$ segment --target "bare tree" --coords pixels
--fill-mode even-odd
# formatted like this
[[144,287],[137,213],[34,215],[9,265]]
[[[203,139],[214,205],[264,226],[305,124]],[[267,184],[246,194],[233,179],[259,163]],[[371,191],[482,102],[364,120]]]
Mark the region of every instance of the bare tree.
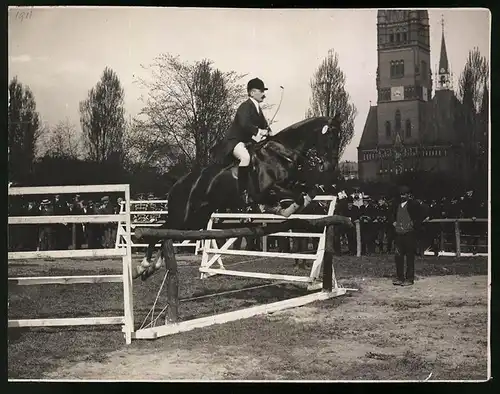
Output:
[[187,166],[205,166],[213,160],[209,152],[214,145],[220,141],[232,122],[237,107],[246,97],[246,87],[238,82],[245,76],[232,71],[226,73],[213,67],[212,61],[206,59],[189,64],[170,54],[162,54],[150,65],[144,68],[151,72],[151,78],[147,80],[140,79],[139,83],[148,90],[148,96],[142,99],[145,105],[132,130],[138,148],[136,157],[144,161],[148,160],[167,167],[181,163]]
[[[478,48],[474,48],[469,53],[466,63],[459,79],[458,96],[462,104],[461,119],[462,128],[461,133],[462,139],[466,149],[467,159],[471,168],[477,169],[481,142],[484,137],[484,119],[486,108],[484,108],[484,103],[487,98],[483,96],[488,94],[489,64],[486,58],[482,56]],[[481,119],[481,112],[483,106],[483,119]]]
[[88,156],[91,160],[101,163],[110,160],[119,161],[123,161],[123,137],[125,128],[124,91],[121,85],[118,77],[114,71],[106,67],[99,82],[89,91],[87,99],[80,103],[80,120],[83,132],[84,142],[88,152]]
[[81,136],[77,131],[76,126],[67,119],[61,121],[53,128],[48,131],[44,137],[43,145],[41,148],[44,156],[75,159],[79,158],[81,151]]
[[481,107],[478,116],[478,142],[479,146],[478,157],[478,169],[483,172],[487,174],[488,164],[489,136],[489,90],[486,83],[483,89],[483,94]]
[[315,116],[328,116],[332,117],[339,114],[341,122],[341,130],[339,150],[340,157],[354,135],[354,121],[357,114],[357,110],[354,104],[350,102],[350,97],[345,88],[346,77],[338,65],[338,55],[334,50],[330,50],[327,56],[318,67],[311,80],[310,84],[312,95],[310,102],[310,107],[306,113],[306,117]]
[[155,168],[159,174],[164,173],[171,168],[186,161],[186,157],[183,152],[177,144],[173,143],[155,127],[150,126],[147,121],[133,120],[129,125],[124,141],[124,145],[126,154],[126,163],[129,168],[136,166],[146,166]]
[[484,89],[487,85],[489,76],[489,65],[486,57],[482,56],[478,48],[475,48],[469,52],[466,63],[459,79],[458,90],[458,96],[461,102],[476,113],[480,111]]
[[22,85],[15,76],[9,84],[8,123],[8,150],[9,172],[9,178],[18,181],[25,181],[32,174],[36,151],[37,142],[41,133],[40,117],[36,109],[36,104],[34,96],[29,87]]

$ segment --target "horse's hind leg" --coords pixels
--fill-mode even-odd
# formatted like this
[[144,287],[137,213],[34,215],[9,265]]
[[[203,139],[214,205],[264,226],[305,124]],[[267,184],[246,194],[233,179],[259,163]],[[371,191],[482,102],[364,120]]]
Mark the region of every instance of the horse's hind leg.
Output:
[[[161,246],[160,249],[156,256],[156,260],[152,265],[151,262],[151,257],[148,261],[149,265],[146,269],[141,275],[141,280],[145,280],[150,277],[153,273],[160,269],[164,262],[163,249]],[[150,255],[152,258],[152,251]],[[155,244],[153,244],[153,250]],[[149,252],[149,248],[148,246],[148,250]]]

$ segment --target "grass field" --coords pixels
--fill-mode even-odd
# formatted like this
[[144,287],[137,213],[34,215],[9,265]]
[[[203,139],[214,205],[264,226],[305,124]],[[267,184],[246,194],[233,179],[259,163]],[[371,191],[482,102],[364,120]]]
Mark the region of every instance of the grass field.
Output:
[[[416,258],[417,282],[411,287],[394,287],[391,282],[394,269],[393,255],[356,258],[351,256],[336,257],[336,273],[341,285],[360,289],[344,296],[273,314],[205,328],[152,341],[138,340],[127,347],[119,326],[16,329],[9,330],[8,357],[8,376],[12,379],[206,380],[424,380],[432,373],[430,380],[487,379],[488,276],[487,257],[464,258],[434,257]],[[73,285],[9,286],[9,318],[77,317],[119,315],[123,313],[122,284],[77,284]],[[200,257],[179,254],[180,318],[184,320],[289,298],[305,294],[305,289],[289,285],[267,287],[197,300],[189,298],[269,283],[263,280],[216,276],[202,281],[197,271]],[[9,276],[74,275],[120,273],[121,260],[59,259],[54,261],[34,260],[9,262]],[[134,282],[135,323],[140,325],[151,307],[164,275],[164,268],[146,282]],[[224,261],[228,268],[293,274],[293,261],[260,259],[242,262],[242,258],[227,257]],[[166,296],[164,291],[158,303],[162,308]]]

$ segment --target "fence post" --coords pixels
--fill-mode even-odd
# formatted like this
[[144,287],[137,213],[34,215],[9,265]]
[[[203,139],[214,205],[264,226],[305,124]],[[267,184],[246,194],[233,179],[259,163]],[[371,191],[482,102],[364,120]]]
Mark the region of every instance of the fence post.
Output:
[[333,279],[332,281],[333,272],[334,240],[334,230],[333,225],[328,225],[326,231],[325,238],[325,252],[323,258],[323,276],[322,281],[323,291],[332,292]]
[[[128,239],[125,246],[127,252],[122,261],[123,263],[123,283],[124,295],[125,335],[126,343],[131,344],[131,336],[134,331],[134,313],[133,290],[132,267],[132,259],[131,240],[130,242],[131,234],[130,197],[130,188],[128,184],[125,190],[125,210],[126,214],[125,229],[125,238]],[[122,225],[118,222],[118,227]]]
[[445,239],[445,233],[443,227],[443,223],[441,223],[440,241],[440,250],[438,251],[444,251]]
[[456,249],[456,256],[459,257],[461,256],[461,252],[460,243],[461,242],[460,237],[460,226],[458,221],[455,221],[454,223],[455,227],[455,231]]
[[76,223],[73,223],[72,226],[72,240],[73,250],[76,250]]
[[166,239],[163,243],[163,255],[164,255],[167,273],[167,311],[166,324],[178,322],[178,308],[179,304],[178,287],[178,273],[176,257],[175,256],[173,243],[172,239]]
[[359,220],[357,220],[355,221],[356,231],[356,236],[357,252],[356,256],[359,257],[361,256],[361,237],[360,224]]

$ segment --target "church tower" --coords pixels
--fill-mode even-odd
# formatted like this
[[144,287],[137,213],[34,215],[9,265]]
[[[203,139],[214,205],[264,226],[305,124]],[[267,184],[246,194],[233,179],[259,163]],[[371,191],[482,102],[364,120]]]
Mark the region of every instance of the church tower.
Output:
[[432,97],[433,85],[430,58],[430,37],[428,11],[424,10],[379,10],[377,14],[377,47],[378,61],[376,83],[378,97],[376,106],[370,105],[365,124],[358,148],[358,172],[361,180],[389,179],[407,172],[437,171],[460,175],[466,169],[462,167],[463,155],[455,148],[460,145],[460,118],[455,116],[461,112],[460,103],[454,94],[452,84],[453,76],[450,69],[444,34],[444,21],[442,21],[442,36],[439,67],[435,75],[435,91]]
[[437,84],[436,89],[437,91],[444,90],[453,90],[452,81],[452,76],[449,64],[448,59],[445,40],[444,25],[444,17],[442,17],[441,23],[442,27],[442,31],[441,48],[440,53],[439,64],[437,74]]
[[[432,89],[432,77],[430,61],[429,17],[427,10],[378,10],[377,17],[378,63],[377,78],[377,89],[378,93],[377,110],[377,117],[378,147],[393,146],[397,138],[406,146],[417,145],[425,132],[425,120]],[[445,65],[445,72],[449,66]]]

